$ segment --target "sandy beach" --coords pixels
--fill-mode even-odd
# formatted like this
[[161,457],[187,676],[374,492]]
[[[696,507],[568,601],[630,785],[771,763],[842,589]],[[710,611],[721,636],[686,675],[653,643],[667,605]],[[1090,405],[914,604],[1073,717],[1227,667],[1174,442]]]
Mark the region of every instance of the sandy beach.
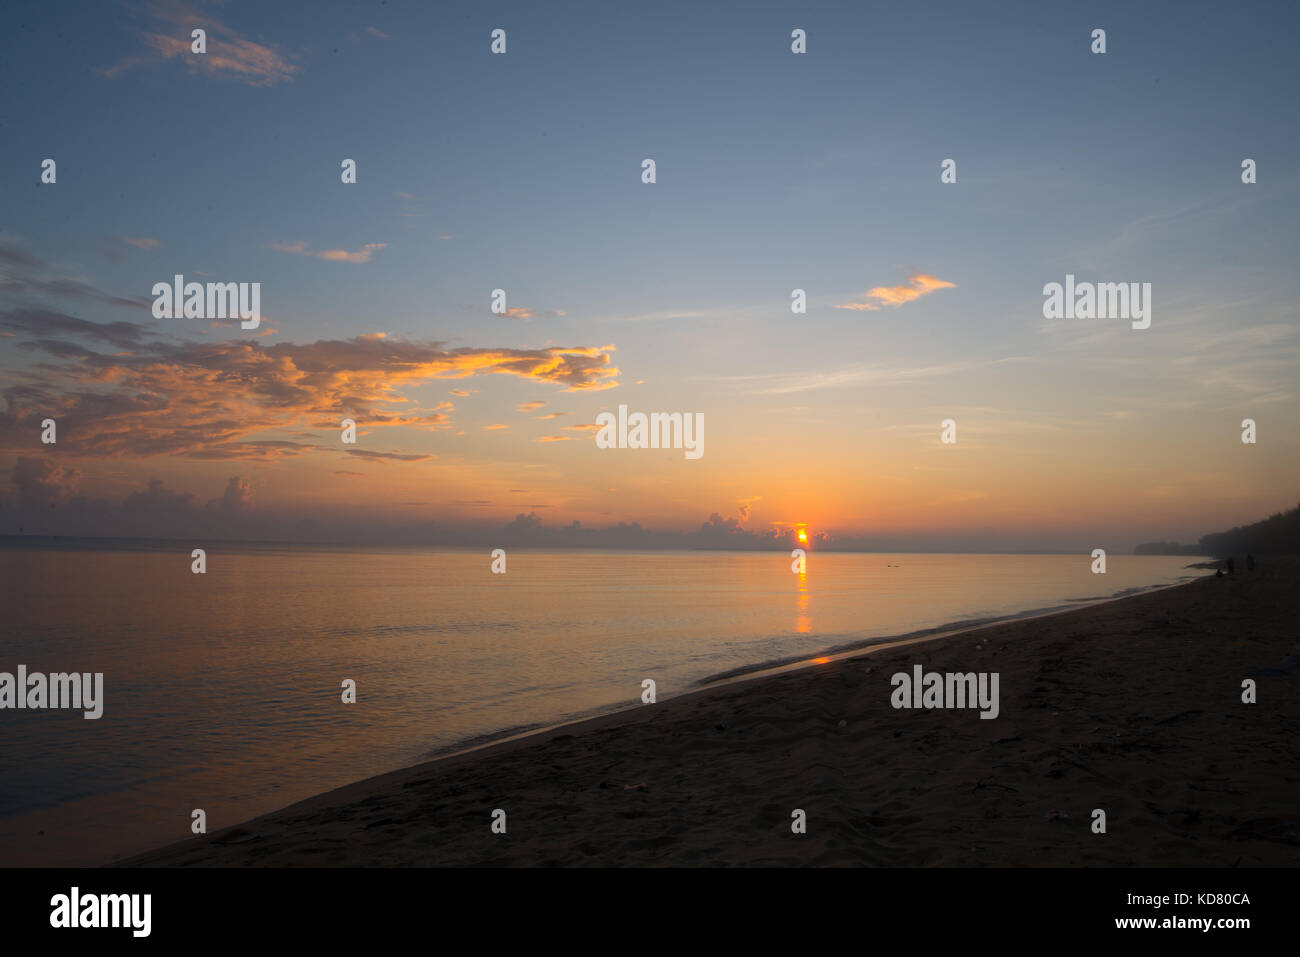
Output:
[[[371,778],[237,826],[131,858],[127,866],[1269,866],[1300,863],[1300,708],[1294,686],[1300,675],[1300,560],[1265,559],[1254,573],[1239,572],[1040,618],[1007,622],[910,645],[859,653],[808,668],[747,679]],[[970,709],[905,710],[891,707],[891,676],[919,665],[937,672],[998,672],[1001,708],[993,721]],[[1241,702],[1245,678],[1258,682],[1258,704]],[[793,810],[807,812],[806,834],[791,833]],[[1106,834],[1091,832],[1092,811],[1105,810]],[[491,831],[493,809],[506,812],[506,834]]]

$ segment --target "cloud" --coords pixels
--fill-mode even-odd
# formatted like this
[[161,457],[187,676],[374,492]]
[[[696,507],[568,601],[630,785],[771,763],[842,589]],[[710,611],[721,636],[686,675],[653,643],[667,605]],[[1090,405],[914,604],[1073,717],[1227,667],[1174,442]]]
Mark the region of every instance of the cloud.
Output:
[[250,483],[237,476],[229,478],[227,486],[221,498],[212,502],[209,506],[215,506],[216,510],[225,513],[238,513],[246,511],[252,507],[253,497],[253,489]]
[[157,248],[161,245],[159,240],[151,238],[143,238],[121,237],[121,241],[141,249],[153,249]]
[[459,389],[453,389],[449,390],[449,394],[460,397],[468,397],[471,393],[465,390]]
[[0,292],[9,296],[45,296],[90,301],[134,309],[150,310],[153,299],[145,296],[128,297],[105,292],[79,279],[68,275],[61,269],[38,259],[26,251],[10,244],[0,242]]
[[509,429],[509,426],[505,424],[490,424],[482,427],[484,431],[488,431],[505,430]]
[[342,249],[325,250],[314,254],[319,258],[326,261],[331,261],[355,263],[371,261],[374,250],[386,248],[387,243],[372,243],[364,245],[360,250],[350,252]]
[[557,435],[547,435],[535,439],[536,442],[546,442],[546,443],[572,440],[573,437]]
[[517,406],[517,411],[524,412],[531,412],[545,406],[545,401],[530,401],[522,403]]
[[385,452],[360,449],[347,449],[348,454],[382,463],[386,461],[419,462],[437,459],[435,455],[430,454]]
[[148,331],[140,325],[124,321],[103,324],[91,322],[48,309],[16,309],[0,312],[0,328],[12,331],[16,335],[40,337],[51,343],[56,341],[49,337],[63,336],[83,339],[123,348],[134,348],[145,342]]
[[74,491],[82,473],[76,469],[63,466],[48,459],[35,459],[19,456],[16,461],[11,478],[18,491],[20,504],[48,505],[66,500]]
[[1015,362],[1027,361],[1026,357],[1012,356],[985,361],[955,360],[927,366],[906,367],[887,363],[864,363],[839,369],[804,372],[787,372],[727,377],[720,377],[714,380],[743,382],[764,386],[754,389],[754,394],[765,395],[785,394],[860,384],[885,384],[927,378],[952,376],[966,371]]
[[535,317],[535,314],[531,308],[519,307],[507,308],[503,315],[508,318],[527,320]]
[[592,423],[588,424],[580,424],[563,427],[567,430],[578,431],[588,431],[597,430],[602,427],[597,424]]
[[535,417],[539,420],[550,420],[570,414],[567,412],[554,412]]
[[298,456],[324,447],[317,444],[278,440],[259,440],[243,442],[225,442],[206,449],[198,449],[191,451],[187,457],[201,460],[208,459],[214,460],[237,459],[252,461],[269,461]]
[[[227,77],[250,86],[265,87],[292,80],[301,69],[290,61],[295,58],[271,44],[257,42],[246,38],[217,20],[181,3],[160,0],[145,7],[161,32],[141,31],[140,36],[152,56],[130,56],[100,71],[101,76],[114,78],[135,67],[152,62],[180,59],[191,73]],[[191,31],[196,27],[206,31],[206,53],[193,53]]]
[[610,321],[621,322],[632,322],[674,320],[694,320],[710,318],[714,318],[719,314],[714,312],[705,310],[667,310],[627,316],[610,317]]
[[874,287],[865,294],[865,298],[874,302],[836,304],[835,308],[863,311],[875,311],[885,306],[899,306],[940,289],[955,288],[955,284],[927,274],[917,273],[908,277],[907,283],[890,287]]
[[391,39],[390,35],[387,34],[372,26],[366,26],[366,32],[377,38],[384,39]]
[[[321,452],[324,446],[283,439],[305,428],[337,430],[343,417],[351,417],[368,429],[410,427],[433,430],[451,426],[451,402],[423,406],[405,392],[435,379],[504,374],[573,392],[617,388],[618,369],[611,364],[613,345],[524,349],[463,347],[449,350],[440,342],[403,341],[377,335],[302,343],[241,339],[207,343],[152,339],[146,328],[130,323],[96,324],[51,311],[18,310],[0,314],[0,326],[14,331],[13,346],[46,358],[10,375],[0,418],[0,452],[27,453],[39,451],[39,421],[48,416],[60,421],[60,446],[87,456],[110,457],[174,455],[194,459],[277,459]],[[385,454],[386,459],[420,460]]]
[[526,515],[522,514],[518,514],[514,520],[506,526],[506,531],[526,531],[539,530],[542,526],[540,517],[533,512]]
[[386,248],[387,243],[371,243],[363,245],[359,250],[351,251],[340,249],[332,249],[317,251],[310,251],[306,242],[299,241],[294,243],[271,243],[270,248],[277,251],[316,258],[326,261],[333,262],[362,263],[371,261],[375,251]]

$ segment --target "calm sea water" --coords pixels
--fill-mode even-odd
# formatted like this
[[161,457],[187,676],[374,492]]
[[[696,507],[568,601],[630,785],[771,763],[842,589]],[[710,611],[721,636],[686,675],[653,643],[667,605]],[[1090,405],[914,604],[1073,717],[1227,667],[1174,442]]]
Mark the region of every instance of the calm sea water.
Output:
[[[793,574],[787,553],[509,551],[507,574],[491,575],[488,551],[231,547],[209,548],[207,575],[193,575],[186,549],[122,550],[14,547],[0,548],[0,671],[104,672],[105,711],[100,721],[85,721],[80,712],[0,710],[0,864],[96,863],[188,837],[191,808],[204,808],[211,831],[352,781],[398,768],[501,729],[544,724],[638,704],[643,678],[655,679],[660,699],[691,690],[703,678],[725,671],[963,620],[1012,615],[1195,577],[1190,558],[1110,555],[1107,575],[1092,575],[1088,556],[809,554],[806,575]],[[357,681],[357,704],[340,703],[341,681]]]

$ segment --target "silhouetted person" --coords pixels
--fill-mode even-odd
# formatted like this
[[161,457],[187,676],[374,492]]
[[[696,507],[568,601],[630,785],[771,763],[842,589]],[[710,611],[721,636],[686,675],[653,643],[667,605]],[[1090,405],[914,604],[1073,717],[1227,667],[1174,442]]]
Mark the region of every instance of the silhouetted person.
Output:
[[1235,574],[1235,559],[1232,557],[1227,557],[1226,562],[1227,573],[1231,575]]
[[1252,553],[1246,556],[1246,570],[1249,572],[1253,572],[1255,568],[1255,560]]

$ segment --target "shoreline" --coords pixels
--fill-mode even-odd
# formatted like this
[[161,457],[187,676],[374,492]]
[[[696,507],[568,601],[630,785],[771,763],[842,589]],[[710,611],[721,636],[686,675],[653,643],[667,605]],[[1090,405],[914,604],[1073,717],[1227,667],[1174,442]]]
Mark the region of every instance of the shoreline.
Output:
[[747,678],[781,673],[803,667],[812,667],[870,651],[909,645],[974,633],[993,626],[1010,622],[1028,621],[1076,611],[1157,591],[1181,587],[1210,576],[1189,576],[1182,581],[1125,590],[1110,596],[1067,600],[1067,604],[1048,606],[990,618],[960,620],[901,634],[862,639],[824,649],[813,655],[800,655],[727,670],[699,679],[696,687],[710,687]]
[[[1275,592],[1283,570],[1290,586],[1295,584],[1296,563],[1285,562],[1266,575],[1228,580],[1208,576],[1029,618],[1014,618],[976,627],[896,641],[875,640],[866,647],[844,650],[835,661],[789,665],[718,680],[651,706],[636,704],[620,710],[492,739],[400,769],[340,787],[211,834],[137,854],[116,863],[120,866],[295,864],[399,864],[547,863],[547,854],[573,855],[550,845],[534,858],[501,857],[501,845],[485,845],[486,819],[457,823],[458,844],[468,841],[475,851],[435,843],[422,858],[388,845],[402,827],[400,814],[386,816],[357,830],[347,824],[373,806],[404,807],[413,794],[428,791],[453,806],[460,802],[448,799],[467,788],[490,785],[489,790],[517,791],[520,772],[532,777],[548,765],[578,777],[542,800],[546,787],[516,799],[516,808],[540,803],[546,812],[534,816],[536,822],[553,815],[578,793],[590,789],[591,778],[609,773],[590,764],[615,737],[629,744],[634,765],[643,768],[641,778],[624,788],[639,795],[655,789],[654,776],[680,772],[680,756],[647,753],[638,759],[635,751],[662,752],[668,742],[650,725],[673,726],[672,736],[718,737],[709,729],[728,725],[713,718],[744,721],[741,700],[793,716],[792,707],[805,702],[798,690],[845,678],[858,662],[897,659],[912,647],[925,646],[928,658],[980,651],[979,657],[1013,651],[1007,657],[1034,658],[1035,646],[1066,633],[1153,615],[1163,622],[1187,606],[1202,605],[1218,591],[1262,588],[1267,580]],[[1017,711],[1003,706],[1003,718],[987,722],[958,722],[972,716],[939,711],[914,713],[884,710],[876,716],[874,733],[903,734],[904,723],[920,720],[987,736],[987,725],[1005,731]],[[576,863],[707,863],[689,855],[682,862],[651,855],[650,861],[603,860],[599,851],[588,846]],[[1024,734],[999,734],[984,745],[993,748],[1024,739]],[[421,831],[439,828],[422,813],[408,823]],[[621,839],[625,822],[602,820],[600,825]],[[747,750],[739,755],[781,764],[778,756]],[[384,828],[383,848],[372,847],[371,831]],[[325,828],[334,834],[327,842],[313,846],[313,837]],[[872,704],[878,706],[889,692],[882,682]],[[1006,787],[976,780],[975,791]],[[603,779],[595,790],[608,793],[615,786]],[[769,730],[778,717],[770,715],[759,724]],[[736,752],[726,749],[720,758],[735,762]],[[994,652],[991,646],[999,640],[1012,642]],[[586,750],[575,754],[576,742],[586,742]],[[763,789],[762,781],[752,780],[746,785]],[[1010,677],[1025,669],[1019,661]],[[583,828],[571,829],[576,842]],[[806,776],[808,766],[792,768]],[[1089,696],[1105,693],[1081,688]],[[1004,690],[1009,675],[1003,667]],[[580,799],[571,812],[579,814]],[[475,812],[485,816],[490,807]]]
[[[1190,576],[1187,580],[1126,590],[1113,596],[1070,600],[1070,604],[1049,606],[991,618],[959,620],[906,633],[861,639],[820,650],[814,653],[770,660],[715,673],[696,680],[688,691],[661,698],[664,704],[713,688],[806,668],[820,667],[829,662],[880,650],[970,634],[1004,622],[1033,620],[1122,600],[1140,594],[1185,586],[1208,576]],[[481,751],[496,744],[525,739],[551,731],[637,710],[642,704],[621,704],[601,707],[557,721],[512,726],[476,735],[429,752],[419,761],[382,774],[396,773],[464,754]],[[383,775],[374,775],[307,797],[304,802]],[[287,805],[257,817],[262,817],[293,806]]]

